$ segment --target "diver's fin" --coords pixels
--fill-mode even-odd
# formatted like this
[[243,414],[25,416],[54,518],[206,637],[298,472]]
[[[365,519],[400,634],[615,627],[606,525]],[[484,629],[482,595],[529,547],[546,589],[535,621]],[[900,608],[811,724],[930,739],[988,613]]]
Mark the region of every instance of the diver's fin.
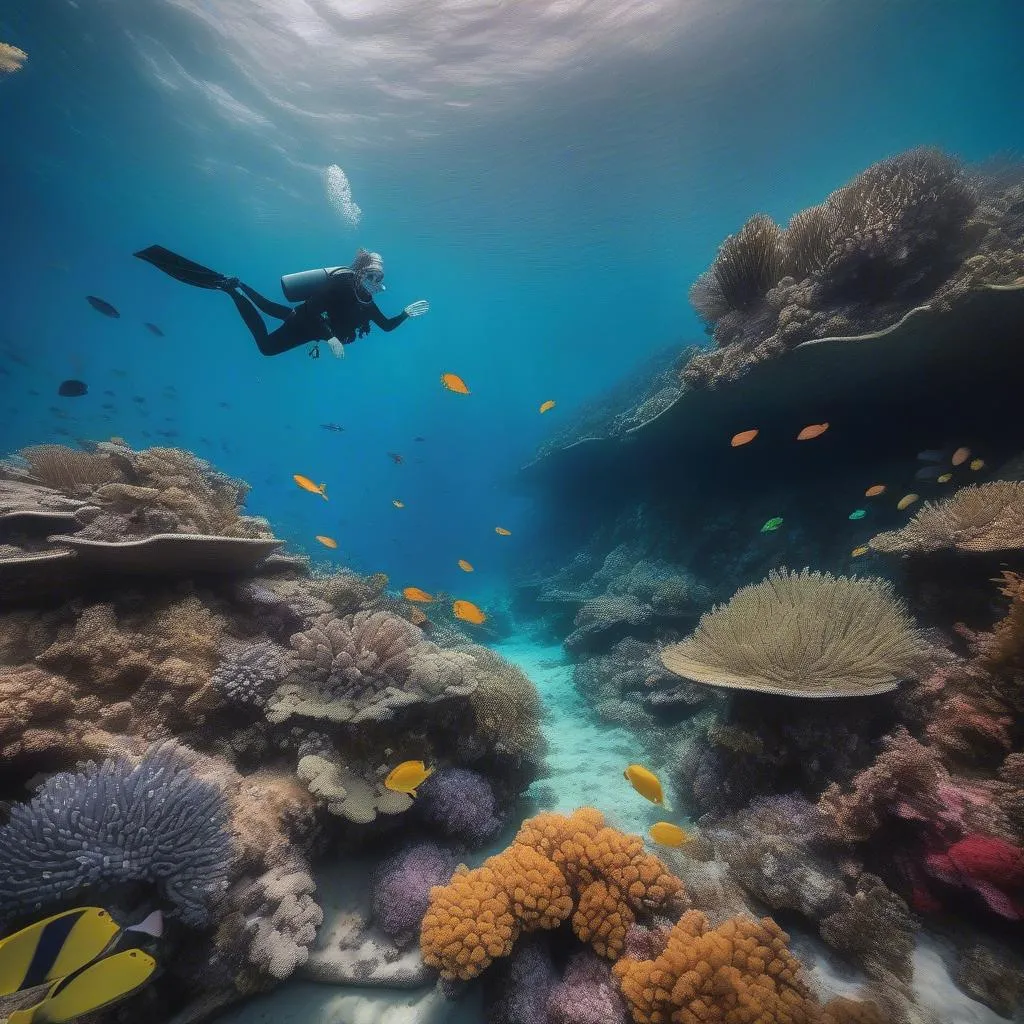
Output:
[[66,977],[98,957],[110,944],[121,929],[106,910],[96,907],[85,907],[71,910],[46,918],[0,940],[0,996],[31,988]]
[[181,282],[201,288],[216,289],[226,280],[227,276],[178,255],[159,245],[154,245],[134,253],[135,256],[152,264],[170,276]]
[[155,959],[139,949],[129,949],[98,961],[69,977],[56,982],[41,1002],[11,1014],[6,1024],[62,1024],[126,998],[147,982],[157,967]]

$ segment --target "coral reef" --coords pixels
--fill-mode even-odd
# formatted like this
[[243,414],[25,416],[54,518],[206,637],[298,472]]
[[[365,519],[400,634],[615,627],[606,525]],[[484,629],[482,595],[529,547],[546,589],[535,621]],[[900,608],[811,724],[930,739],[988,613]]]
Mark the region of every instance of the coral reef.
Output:
[[502,823],[493,789],[485,776],[469,768],[443,768],[433,773],[419,788],[415,806],[417,816],[441,837],[461,843],[472,849],[481,848],[501,830]]
[[20,70],[28,56],[26,52],[10,44],[0,42],[0,74],[11,73]]
[[672,910],[681,896],[681,885],[658,859],[644,852],[642,840],[605,826],[602,814],[585,807],[569,817],[544,813],[526,821],[510,847],[471,871],[461,865],[448,885],[433,889],[422,927],[421,948],[425,962],[439,970],[443,978],[467,980],[482,973],[494,960],[509,955],[521,933],[554,928],[571,918],[574,933],[601,955],[613,959],[622,951],[626,930],[638,914]]
[[401,945],[407,945],[417,937],[422,919],[427,911],[431,887],[444,885],[451,877],[457,865],[457,857],[449,850],[433,842],[420,842],[401,849],[378,865],[373,882],[373,920],[378,927]]
[[613,976],[609,964],[587,949],[573,955],[566,966],[563,976],[550,993],[547,1004],[548,1024],[625,1024],[627,1017],[627,1007]]
[[682,677],[719,686],[804,697],[862,696],[893,689],[912,672],[923,651],[919,634],[888,582],[880,579],[856,579],[804,570],[800,573],[774,572],[759,584],[741,588],[725,606],[719,606],[702,616],[696,632],[682,643],[665,648],[660,657],[667,668]]

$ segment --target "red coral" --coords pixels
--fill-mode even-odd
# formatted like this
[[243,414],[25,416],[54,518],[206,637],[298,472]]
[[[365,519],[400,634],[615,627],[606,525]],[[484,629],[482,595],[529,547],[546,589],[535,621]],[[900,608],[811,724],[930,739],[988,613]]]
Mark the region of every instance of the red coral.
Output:
[[1024,920],[1024,850],[997,837],[987,835],[971,834],[949,846],[945,851],[938,851],[928,854],[925,860],[927,870],[937,879],[952,885],[974,889],[995,913],[1011,920]]

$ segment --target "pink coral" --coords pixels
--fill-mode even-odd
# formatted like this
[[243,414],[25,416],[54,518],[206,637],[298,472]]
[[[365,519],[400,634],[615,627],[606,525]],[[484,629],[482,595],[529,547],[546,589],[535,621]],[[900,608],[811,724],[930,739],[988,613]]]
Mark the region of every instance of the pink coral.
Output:
[[1024,849],[993,836],[972,834],[954,843],[944,851],[930,853],[925,860],[927,871],[937,879],[952,885],[974,889],[996,914],[1011,920],[1024,920]]

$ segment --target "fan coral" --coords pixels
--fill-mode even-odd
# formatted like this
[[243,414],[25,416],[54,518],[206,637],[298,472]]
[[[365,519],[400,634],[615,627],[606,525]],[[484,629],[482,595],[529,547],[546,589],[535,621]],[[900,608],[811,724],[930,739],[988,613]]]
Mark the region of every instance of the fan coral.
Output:
[[787,947],[788,937],[770,917],[759,921],[733,917],[714,929],[702,911],[687,911],[669,933],[663,952],[652,960],[640,960],[627,955],[613,965],[613,974],[618,978],[636,1024],[659,1024],[664,1021],[678,1021],[684,1024],[744,1024],[756,1021],[770,1021],[774,1024],[806,1024],[809,1018],[808,1005],[814,1005],[802,977],[799,963]]
[[714,685],[801,697],[826,697],[868,695],[895,689],[901,680],[911,675],[922,652],[922,638],[890,584],[883,580],[837,577],[805,570],[799,573],[773,570],[763,582],[741,588],[726,605],[717,606],[702,616],[695,632],[686,640],[661,651],[665,667],[683,677]]
[[187,924],[201,926],[207,923],[210,903],[225,890],[232,850],[222,792],[214,785],[196,779],[185,751],[172,744],[155,747],[137,765],[124,758],[89,763],[81,773],[62,773],[49,777],[30,802],[13,806],[9,822],[0,829],[0,902],[6,916],[42,909],[93,888],[102,889],[135,879],[154,883]]
[[372,883],[373,921],[386,934],[404,945],[415,938],[428,907],[431,888],[445,884],[451,877],[457,865],[457,857],[450,851],[434,843],[425,842],[415,844],[398,851],[377,866]]
[[[81,451],[54,443],[27,447],[19,452],[19,456],[27,466],[26,476],[31,481],[60,492],[70,498],[88,498],[101,486],[110,483],[124,481],[124,476],[120,467],[104,453]],[[9,463],[0,468],[9,472],[16,472],[16,465]]]
[[481,847],[499,832],[503,823],[497,812],[497,804],[493,789],[485,776],[467,768],[442,768],[435,771],[418,789],[418,798],[414,806],[418,816],[445,837],[463,842],[473,849]]
[[613,958],[621,951],[627,929],[638,913],[672,908],[681,897],[681,885],[657,858],[645,853],[642,839],[606,827],[601,813],[585,807],[569,817],[544,813],[525,822],[511,846],[471,872],[461,865],[448,885],[433,889],[421,933],[421,948],[425,962],[439,970],[443,978],[467,980],[480,974],[495,959],[508,955],[520,933],[553,928],[572,916],[573,930],[600,954]]
[[971,834],[954,843],[944,850],[928,854],[925,861],[926,868],[930,874],[948,884],[970,888],[977,892],[994,913],[1011,920],[1021,920],[1024,916],[1024,849],[994,836]]
[[1024,549],[1024,481],[994,481],[962,488],[948,498],[938,502],[927,502],[902,529],[879,534],[871,539],[870,546],[878,552],[904,554],[931,553],[945,548],[974,553]]

